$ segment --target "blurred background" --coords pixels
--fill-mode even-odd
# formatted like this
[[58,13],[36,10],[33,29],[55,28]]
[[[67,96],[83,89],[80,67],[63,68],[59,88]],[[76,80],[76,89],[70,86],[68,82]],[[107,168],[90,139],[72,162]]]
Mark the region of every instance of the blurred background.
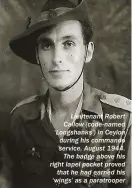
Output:
[[[93,40],[95,44],[95,49],[94,56],[92,62],[85,67],[85,80],[94,87],[104,90],[106,92],[119,94],[130,98],[131,94],[131,79],[130,81],[131,76],[130,67],[131,69],[130,58],[130,9],[131,7],[130,0],[88,0],[89,4],[89,14],[92,21],[93,22],[94,34]],[[0,0],[0,135],[1,141],[5,136],[8,128],[9,122],[9,113],[15,104],[21,100],[31,95],[38,94],[45,91],[47,87],[46,86],[40,71],[39,66],[30,64],[24,61],[12,53],[8,45],[9,40],[14,36],[24,31],[27,25],[27,18],[31,17],[35,18],[39,13],[42,6],[45,2],[45,0]],[[76,3],[77,0],[70,0]]]

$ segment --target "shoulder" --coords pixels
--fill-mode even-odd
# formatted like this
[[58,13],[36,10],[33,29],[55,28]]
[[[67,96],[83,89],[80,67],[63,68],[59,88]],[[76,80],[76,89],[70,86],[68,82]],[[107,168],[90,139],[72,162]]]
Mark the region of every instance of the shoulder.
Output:
[[20,107],[22,107],[24,105],[30,104],[36,101],[38,96],[36,95],[32,95],[34,96],[31,96],[21,101],[15,105],[15,107],[11,110],[10,114],[11,114],[17,109]]
[[108,105],[112,107],[118,108],[129,112],[132,113],[132,100],[120,95],[107,93],[103,91],[99,90],[95,88],[94,89],[95,93],[99,96],[99,100],[103,103]]
[[45,112],[45,108],[46,102],[45,104],[47,97],[46,99],[46,94],[42,95],[35,95],[27,98],[23,100],[16,105],[11,112],[10,120],[9,131],[11,135],[15,135],[14,136],[19,138],[20,134],[25,134],[25,127],[31,127],[27,125],[33,125],[39,121],[37,120],[40,120],[42,116]]
[[98,96],[99,101],[100,100],[104,115],[106,113],[110,114],[125,115],[125,121],[126,121],[128,126],[127,127],[128,130],[131,126],[132,124],[132,100],[120,95],[107,93],[98,89],[94,88],[93,88],[95,95]]
[[12,109],[10,113],[11,115],[11,119],[13,119],[14,121],[18,120],[16,121],[22,120],[20,121],[24,120],[24,121],[36,119],[39,117],[40,117],[41,109],[42,105],[45,106],[45,95],[33,95],[35,96],[31,96],[27,98],[16,104],[16,106]]
[[123,96],[115,94],[109,94],[105,93],[100,99],[100,101],[111,106],[122,109],[128,111],[132,113],[132,101],[129,99]]

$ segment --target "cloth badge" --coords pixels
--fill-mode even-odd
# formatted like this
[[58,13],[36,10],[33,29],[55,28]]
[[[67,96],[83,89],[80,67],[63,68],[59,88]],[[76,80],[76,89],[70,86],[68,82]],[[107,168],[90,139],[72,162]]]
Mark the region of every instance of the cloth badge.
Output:
[[32,147],[32,148],[26,151],[26,155],[31,156],[36,158],[40,158],[40,152],[37,151],[35,147]]

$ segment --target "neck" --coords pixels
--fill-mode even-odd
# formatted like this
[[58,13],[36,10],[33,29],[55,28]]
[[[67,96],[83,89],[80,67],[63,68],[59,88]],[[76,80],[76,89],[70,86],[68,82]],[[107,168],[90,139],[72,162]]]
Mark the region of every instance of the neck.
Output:
[[83,90],[83,73],[82,75],[76,84],[71,88],[65,91],[58,91],[50,87],[49,90],[50,97],[53,109],[57,112],[62,111],[60,112],[68,111],[71,107],[72,109],[73,105],[77,103],[81,94]]

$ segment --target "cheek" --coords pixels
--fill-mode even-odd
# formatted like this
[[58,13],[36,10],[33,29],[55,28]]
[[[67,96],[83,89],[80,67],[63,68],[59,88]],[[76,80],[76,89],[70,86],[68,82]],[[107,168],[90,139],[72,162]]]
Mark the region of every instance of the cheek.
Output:
[[71,53],[67,55],[67,61],[72,65],[79,65],[80,64],[81,65],[84,59],[84,57],[83,53],[80,53],[80,51],[75,51],[77,52],[69,52]]
[[47,70],[50,65],[50,59],[51,55],[50,57],[47,53],[39,53],[39,57],[40,63],[43,69],[44,66],[45,70],[46,68]]

